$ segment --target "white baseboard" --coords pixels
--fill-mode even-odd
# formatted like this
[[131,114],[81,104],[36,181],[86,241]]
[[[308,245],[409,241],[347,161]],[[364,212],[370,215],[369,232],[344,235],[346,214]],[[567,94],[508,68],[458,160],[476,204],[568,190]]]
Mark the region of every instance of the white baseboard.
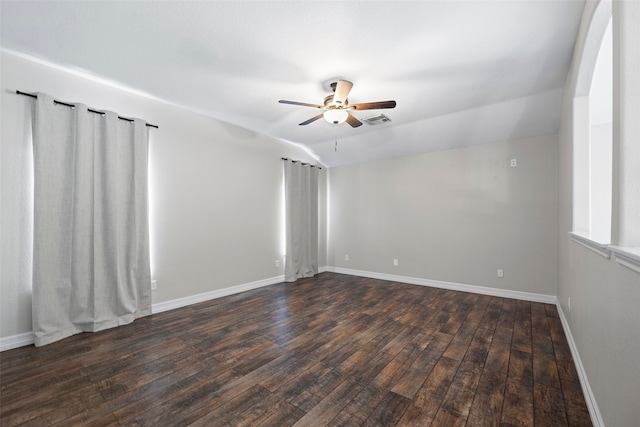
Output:
[[152,305],[152,314],[155,314],[171,310],[206,301],[231,295],[250,290],[283,282],[284,280],[284,275],[270,278],[239,285],[229,287],[177,299],[169,301],[158,303]]
[[594,427],[604,427],[604,422],[596,401],[595,397],[591,388],[574,340],[571,331],[570,327],[559,302],[557,302],[556,305],[563,328],[576,368],[589,413]]
[[[187,306],[193,304],[235,294],[246,291],[284,282],[284,275],[283,275],[248,283],[230,287],[195,295],[174,300],[158,303],[152,305],[152,314],[156,314],[162,312]],[[326,266],[318,268],[318,273],[320,273],[328,271]]]
[[35,338],[33,332],[29,332],[6,337],[0,338],[0,352],[34,344]]
[[557,297],[553,295],[541,294],[479,286],[440,281],[413,277],[393,275],[389,274],[333,267],[328,267],[327,271],[338,273],[398,282],[446,289],[507,298],[523,300],[527,301],[553,304],[557,304]]

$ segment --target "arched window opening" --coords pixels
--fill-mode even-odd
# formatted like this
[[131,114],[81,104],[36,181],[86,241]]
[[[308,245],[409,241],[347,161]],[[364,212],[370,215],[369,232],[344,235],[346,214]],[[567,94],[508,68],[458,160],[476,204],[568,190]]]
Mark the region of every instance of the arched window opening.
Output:
[[588,94],[574,98],[574,196],[573,233],[603,246],[610,244],[611,240],[612,196],[613,100],[613,50],[611,20],[610,16],[602,38],[594,67]]

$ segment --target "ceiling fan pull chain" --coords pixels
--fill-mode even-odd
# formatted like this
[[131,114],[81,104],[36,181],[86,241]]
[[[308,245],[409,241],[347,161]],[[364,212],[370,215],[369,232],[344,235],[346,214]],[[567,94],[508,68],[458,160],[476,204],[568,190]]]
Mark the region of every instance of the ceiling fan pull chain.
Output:
[[337,131],[336,129],[335,138],[335,142],[334,151],[337,152],[338,143],[337,140]]

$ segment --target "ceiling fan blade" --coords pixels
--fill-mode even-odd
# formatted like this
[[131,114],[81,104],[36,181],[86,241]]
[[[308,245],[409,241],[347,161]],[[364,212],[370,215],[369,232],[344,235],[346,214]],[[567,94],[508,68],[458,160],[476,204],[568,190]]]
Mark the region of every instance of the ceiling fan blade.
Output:
[[385,101],[365,103],[353,104],[348,106],[347,109],[360,110],[383,109],[395,108],[397,102],[392,100],[390,101]]
[[323,117],[324,113],[322,113],[307,120],[301,123],[298,124],[300,125],[306,125],[311,123]]
[[293,101],[283,100],[279,100],[279,103],[288,104],[294,105],[311,107],[316,108],[323,109],[324,107],[320,105],[314,104],[305,103]]
[[358,127],[362,125],[362,122],[359,120],[354,116],[350,114],[349,114],[346,120],[347,123],[354,128]]
[[344,80],[338,80],[336,85],[334,97],[333,99],[336,104],[341,105],[345,105],[347,101],[347,98],[352,87],[354,83]]

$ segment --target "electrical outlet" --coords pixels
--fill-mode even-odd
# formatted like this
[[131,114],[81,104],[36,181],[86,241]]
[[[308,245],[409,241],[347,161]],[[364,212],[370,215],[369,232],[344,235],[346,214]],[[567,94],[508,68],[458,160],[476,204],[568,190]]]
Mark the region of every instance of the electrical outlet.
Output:
[[504,276],[504,271],[502,269],[498,269],[497,272],[497,277],[499,278],[503,278]]
[[345,261],[349,261],[349,255],[346,254],[345,257]]
[[157,289],[157,280],[152,280],[151,283],[151,290],[154,291]]
[[517,158],[516,160],[515,158],[510,160],[510,166],[513,167],[517,167]]
[[393,266],[398,266],[398,259],[393,259]]
[[279,268],[280,264],[280,262],[277,258],[275,261],[275,267],[278,268]]

